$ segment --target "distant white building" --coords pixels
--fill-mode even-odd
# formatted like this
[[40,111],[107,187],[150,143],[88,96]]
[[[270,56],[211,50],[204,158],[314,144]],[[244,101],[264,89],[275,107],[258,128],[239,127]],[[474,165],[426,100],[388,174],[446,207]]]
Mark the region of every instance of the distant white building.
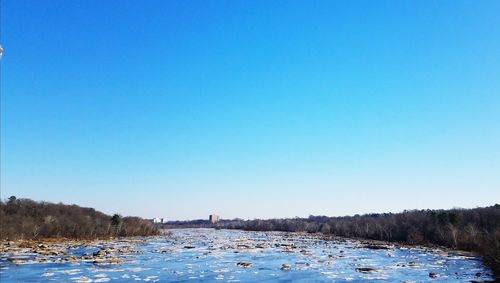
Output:
[[167,218],[155,218],[151,221],[154,223],[166,223],[168,221]]

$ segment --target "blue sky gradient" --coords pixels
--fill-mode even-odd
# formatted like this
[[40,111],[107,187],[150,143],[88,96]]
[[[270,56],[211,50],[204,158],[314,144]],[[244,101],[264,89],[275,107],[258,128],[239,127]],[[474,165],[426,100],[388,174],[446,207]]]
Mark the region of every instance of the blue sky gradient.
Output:
[[80,1],[51,0],[47,1],[2,0],[1,41],[4,51],[1,79],[1,197],[15,196],[95,207],[103,212],[175,219],[205,218],[214,211],[224,217],[261,218],[306,216],[310,214],[337,215],[422,208],[476,207],[500,203],[500,1]]

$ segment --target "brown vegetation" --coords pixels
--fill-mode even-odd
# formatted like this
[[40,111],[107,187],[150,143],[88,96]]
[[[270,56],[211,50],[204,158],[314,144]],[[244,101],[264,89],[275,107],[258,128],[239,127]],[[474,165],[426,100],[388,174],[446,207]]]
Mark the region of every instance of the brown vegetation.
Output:
[[38,202],[28,199],[17,199],[11,196],[6,202],[0,201],[0,239],[32,239],[55,238],[90,239],[113,237],[134,236],[146,236],[159,234],[159,228],[146,220],[136,217],[122,217],[118,215],[109,216],[92,208],[87,208],[74,205],[56,204],[45,202]]

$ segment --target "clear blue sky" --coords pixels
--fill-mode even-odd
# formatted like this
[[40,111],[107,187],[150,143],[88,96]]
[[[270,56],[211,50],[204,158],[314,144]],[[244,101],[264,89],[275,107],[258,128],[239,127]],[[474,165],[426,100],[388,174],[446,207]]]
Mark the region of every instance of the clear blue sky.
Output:
[[108,213],[177,219],[204,218],[215,211],[225,218],[288,217],[313,215],[340,215],[422,208],[476,207],[500,202],[500,1],[130,1],[2,0],[1,41],[4,48],[1,78],[1,197],[15,196],[91,206]]

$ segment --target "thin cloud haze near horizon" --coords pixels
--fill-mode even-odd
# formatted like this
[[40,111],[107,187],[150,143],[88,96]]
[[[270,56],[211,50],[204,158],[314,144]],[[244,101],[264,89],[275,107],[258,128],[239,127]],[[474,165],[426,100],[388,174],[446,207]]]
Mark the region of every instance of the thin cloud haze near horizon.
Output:
[[1,80],[1,198],[15,196],[94,207],[106,213],[175,219],[205,218],[214,211],[223,218],[271,218],[316,215],[340,215],[422,208],[476,207],[500,203],[500,22],[498,1],[342,1],[114,1],[3,1],[1,15],[3,54]]

